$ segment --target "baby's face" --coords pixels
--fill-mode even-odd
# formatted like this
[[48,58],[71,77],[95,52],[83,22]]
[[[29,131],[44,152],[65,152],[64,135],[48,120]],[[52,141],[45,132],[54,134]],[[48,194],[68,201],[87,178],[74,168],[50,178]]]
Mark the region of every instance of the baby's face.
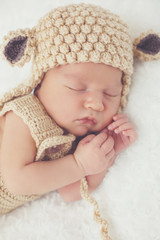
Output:
[[82,136],[90,132],[96,132],[101,130],[105,127],[112,121],[112,117],[117,113],[120,103],[122,87],[121,79],[122,77],[122,72],[118,69],[104,64],[86,63],[79,63],[77,64],[70,64],[59,66],[48,71],[45,76],[40,88],[36,91],[36,95],[44,106],[49,115],[56,121],[58,125],[65,129],[69,132],[77,136]]

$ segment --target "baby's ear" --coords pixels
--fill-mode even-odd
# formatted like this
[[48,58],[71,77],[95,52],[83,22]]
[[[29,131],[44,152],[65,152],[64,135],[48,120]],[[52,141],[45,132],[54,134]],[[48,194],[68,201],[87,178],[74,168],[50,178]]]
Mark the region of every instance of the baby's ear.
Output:
[[134,55],[140,59],[141,60],[148,61],[152,61],[150,60],[156,59],[156,60],[160,59],[160,34],[155,33],[151,30],[150,30],[146,33],[142,33],[139,37],[134,40],[133,45]]
[[34,30],[27,29],[21,30],[21,29],[14,32],[13,31],[8,33],[8,35],[4,37],[4,39],[3,43],[0,48],[2,57],[9,62],[12,66],[16,65],[21,67],[26,63],[24,62],[29,62],[34,52],[34,39],[33,32]]

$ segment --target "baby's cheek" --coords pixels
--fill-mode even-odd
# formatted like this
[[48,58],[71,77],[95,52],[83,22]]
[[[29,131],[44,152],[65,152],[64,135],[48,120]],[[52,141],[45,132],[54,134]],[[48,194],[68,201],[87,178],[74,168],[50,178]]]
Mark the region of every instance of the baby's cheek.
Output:
[[99,122],[96,127],[96,131],[100,131],[104,129],[109,123],[109,120],[105,121],[107,120],[100,122]]

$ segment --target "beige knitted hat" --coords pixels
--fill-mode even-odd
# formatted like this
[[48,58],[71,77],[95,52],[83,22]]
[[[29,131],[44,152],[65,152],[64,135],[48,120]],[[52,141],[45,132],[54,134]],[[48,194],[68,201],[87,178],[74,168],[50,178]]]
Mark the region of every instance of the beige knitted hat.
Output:
[[34,28],[14,31],[10,32],[4,39],[3,45],[0,47],[4,57],[12,66],[16,65],[21,67],[33,57],[32,72],[31,78],[10,91],[3,96],[0,101],[1,106],[7,101],[11,100],[12,98],[30,93],[41,81],[44,72],[56,66],[69,63],[91,62],[98,63],[103,63],[121,69],[124,73],[123,81],[124,83],[121,104],[123,108],[126,104],[126,98],[129,91],[130,79],[133,69],[132,70],[133,60],[133,45],[128,30],[127,25],[123,23],[118,16],[97,6],[82,3],[82,4],[69,5],[64,7],[60,7],[50,12],[42,18]]
[[120,107],[124,107],[127,102],[127,96],[129,92],[129,88],[131,83],[131,75],[133,71],[133,53],[142,60],[160,59],[160,34],[155,34],[151,31],[141,35],[141,36],[134,41],[134,47],[126,24],[121,21],[120,17],[114,14],[109,11],[95,5],[81,3],[81,4],[68,5],[53,10],[40,19],[37,25],[31,29],[20,29],[16,31],[9,32],[4,38],[3,44],[0,47],[2,55],[12,66],[16,65],[21,67],[33,57],[31,77],[26,81],[4,94],[0,100],[0,109],[4,103],[15,97],[24,95],[30,93],[41,81],[44,73],[55,66],[71,63],[90,62],[108,64],[123,71],[123,87]]
[[141,60],[149,61],[153,59],[160,59],[160,34],[156,34],[152,31],[143,34],[135,40],[133,44],[126,24],[121,21],[120,17],[114,14],[109,11],[95,5],[81,3],[57,8],[53,10],[40,19],[37,25],[31,29],[20,29],[16,31],[9,32],[4,38],[3,44],[0,47],[1,56],[13,66],[17,65],[17,66],[21,67],[33,57],[31,77],[26,81],[24,81],[19,85],[3,95],[0,99],[0,110],[4,103],[18,96],[21,96],[30,93],[41,81],[44,73],[55,66],[71,63],[89,62],[102,63],[118,68],[123,71],[123,87],[120,108],[125,106],[127,102],[127,96],[129,92],[129,88],[131,83],[131,75],[133,71],[133,52]]

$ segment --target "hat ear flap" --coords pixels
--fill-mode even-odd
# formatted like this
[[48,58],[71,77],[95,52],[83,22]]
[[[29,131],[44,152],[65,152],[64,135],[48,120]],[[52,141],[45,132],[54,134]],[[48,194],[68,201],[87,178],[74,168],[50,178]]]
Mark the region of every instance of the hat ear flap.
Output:
[[2,46],[1,47],[2,56],[13,66],[16,65],[20,67],[21,67],[26,63],[24,62],[29,62],[33,53],[34,53],[34,47],[33,40],[34,40],[32,31],[28,29],[24,29],[26,30],[18,30],[14,32],[9,32],[9,34],[8,35],[4,37],[4,41]]
[[160,34],[155,33],[151,30],[146,33],[142,33],[139,38],[137,38],[135,39],[133,44],[134,54],[136,56],[141,60],[148,61],[150,61],[154,59],[160,59]]

